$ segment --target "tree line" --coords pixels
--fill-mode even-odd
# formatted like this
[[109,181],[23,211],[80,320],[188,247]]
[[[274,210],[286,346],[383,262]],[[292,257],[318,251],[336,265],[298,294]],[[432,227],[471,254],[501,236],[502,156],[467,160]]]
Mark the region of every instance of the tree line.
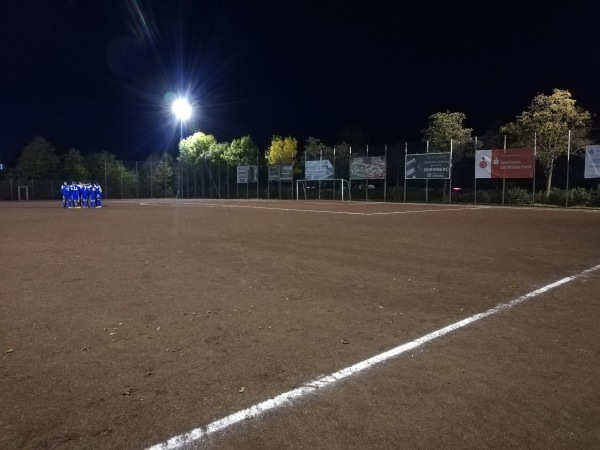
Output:
[[[180,141],[178,158],[166,152],[161,155],[152,155],[134,172],[126,167],[110,152],[90,153],[84,156],[79,150],[72,148],[62,154],[58,154],[56,148],[43,137],[37,136],[23,148],[11,176],[29,179],[59,179],[101,181],[108,177],[112,179],[126,177],[127,181],[144,173],[158,186],[157,194],[167,194],[167,181],[172,179],[177,158],[188,166],[203,167],[207,162],[232,166],[255,164],[296,164],[300,167],[305,159],[333,159],[334,148],[311,136],[305,142],[303,152],[299,153],[298,142],[295,137],[274,135],[266,151],[261,151],[249,135],[227,142],[220,142],[212,135],[198,131]],[[465,126],[466,114],[459,112],[439,112],[429,116],[429,126],[421,131],[422,141],[427,143],[428,151],[437,152],[449,151],[451,141],[455,160],[471,154],[477,148],[500,148],[504,145],[515,147],[535,147],[538,161],[544,171],[547,180],[546,193],[550,192],[553,171],[557,158],[569,150],[573,153],[583,150],[591,141],[592,114],[579,106],[568,90],[555,89],[551,94],[539,94],[534,97],[528,108],[512,121],[486,133],[481,138],[474,138],[472,129]],[[337,159],[341,164],[347,163],[351,145],[370,143],[365,134],[356,129],[347,129],[335,147]],[[160,186],[164,186],[165,192],[160,192]]]

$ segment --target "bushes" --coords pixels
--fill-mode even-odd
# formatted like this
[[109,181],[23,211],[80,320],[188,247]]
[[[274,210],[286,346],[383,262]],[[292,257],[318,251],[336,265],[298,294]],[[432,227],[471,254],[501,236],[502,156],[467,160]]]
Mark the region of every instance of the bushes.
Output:
[[565,206],[566,198],[565,191],[561,189],[557,188],[551,188],[550,193],[545,197],[545,201],[543,203],[551,205],[561,206]]
[[588,206],[590,202],[590,193],[584,188],[579,188],[570,190],[570,193],[568,203],[571,206]]
[[540,192],[536,193],[536,203],[558,206],[565,206],[598,207],[600,206],[600,187],[588,191],[584,188],[580,187],[569,190],[568,202],[566,195],[567,191],[559,188],[553,187],[548,195],[544,192]]
[[501,192],[493,190],[477,190],[476,197],[477,203],[489,204],[496,203],[501,203]]
[[600,207],[600,185],[595,189],[593,189],[589,191],[590,198],[589,199],[589,206],[594,207]]
[[532,193],[529,191],[519,187],[508,188],[505,195],[505,203],[512,205],[531,205],[532,201]]

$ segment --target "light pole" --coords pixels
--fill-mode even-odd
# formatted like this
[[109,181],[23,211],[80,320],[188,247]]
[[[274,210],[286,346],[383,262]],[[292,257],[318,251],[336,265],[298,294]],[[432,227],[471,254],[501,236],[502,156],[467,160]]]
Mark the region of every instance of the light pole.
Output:
[[[172,106],[172,110],[175,115],[180,122],[180,141],[182,140],[183,128],[183,122],[187,120],[191,117],[192,113],[192,109],[190,105],[186,99],[182,98],[179,98],[173,102]],[[180,158],[179,163],[179,184],[178,195],[179,193],[183,194],[183,184],[182,163]]]

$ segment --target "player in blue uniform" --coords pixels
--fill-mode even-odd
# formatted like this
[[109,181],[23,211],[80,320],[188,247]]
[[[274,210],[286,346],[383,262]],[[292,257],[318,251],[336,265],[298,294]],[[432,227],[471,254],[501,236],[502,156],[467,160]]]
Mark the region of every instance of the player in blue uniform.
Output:
[[101,208],[102,206],[102,190],[99,184],[97,183],[95,183],[96,193],[96,206],[97,208]]
[[80,191],[81,207],[83,208],[87,208],[89,207],[88,202],[88,196],[89,192],[87,188],[87,185],[81,182],[80,183]]
[[70,196],[72,204],[72,207],[76,208],[79,207],[79,188],[75,181],[73,181],[70,187]]
[[88,189],[89,191],[88,195],[89,199],[89,207],[91,208],[95,208],[96,206],[96,188],[94,183],[88,185]]
[[63,203],[63,208],[68,208],[69,188],[66,181],[61,186],[62,201]]

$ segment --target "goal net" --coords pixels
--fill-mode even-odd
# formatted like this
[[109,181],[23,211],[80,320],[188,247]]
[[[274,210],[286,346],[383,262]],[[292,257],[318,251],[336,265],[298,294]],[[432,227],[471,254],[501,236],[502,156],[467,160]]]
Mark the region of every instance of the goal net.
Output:
[[296,180],[296,196],[298,201],[301,197],[305,200],[336,200],[341,199],[342,201],[346,200],[350,200],[350,192],[348,180],[342,179],[310,180],[302,179],[300,180]]

